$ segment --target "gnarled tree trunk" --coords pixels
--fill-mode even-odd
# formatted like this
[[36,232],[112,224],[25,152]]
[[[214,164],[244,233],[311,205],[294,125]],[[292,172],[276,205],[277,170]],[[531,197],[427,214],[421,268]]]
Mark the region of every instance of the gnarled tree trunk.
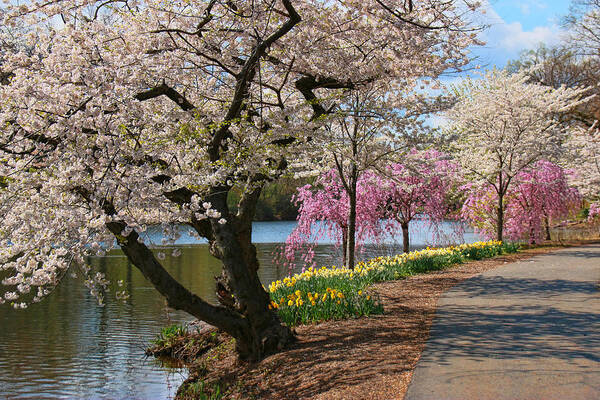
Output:
[[227,188],[219,188],[213,192],[210,200],[214,207],[220,211],[226,221],[223,225],[214,219],[211,220],[211,228],[214,236],[211,242],[211,253],[222,261],[224,274],[228,280],[225,289],[235,301],[234,305],[229,307],[234,309],[247,323],[248,327],[235,335],[238,354],[244,359],[259,360],[266,355],[279,351],[294,338],[290,329],[282,324],[276,312],[269,310],[270,296],[264,289],[257,273],[259,265],[256,248],[251,242],[252,224],[260,189],[246,192],[240,201],[238,215],[230,214],[227,205]]
[[[282,324],[276,312],[269,309],[270,297],[261,284],[257,273],[259,265],[255,246],[251,242],[251,224],[260,189],[255,190],[240,199],[240,210],[237,215],[230,214],[226,203],[228,188],[213,189],[210,201],[226,220],[224,224],[218,222],[215,218],[200,221],[194,220],[191,225],[203,236],[209,240],[209,251],[223,263],[223,278],[217,282],[219,295],[222,300],[220,305],[212,305],[191,292],[169,274],[146,245],[140,240],[135,230],[124,236],[127,225],[122,221],[111,221],[105,225],[115,235],[121,248],[131,263],[136,266],[166,299],[169,306],[186,312],[228,333],[236,339],[236,349],[241,359],[258,360],[271,353],[277,352],[295,338],[289,327]],[[114,208],[108,200],[104,206],[108,215],[115,215]]]
[[235,309],[247,323],[248,327],[235,335],[237,350],[241,358],[255,360],[259,360],[265,355],[281,350],[285,345],[293,339],[293,335],[288,327],[282,324],[276,312],[269,310],[270,296],[263,288],[257,273],[259,265],[257,259],[255,246],[250,242],[250,231],[231,229],[230,225],[236,225],[234,220],[218,227],[218,232],[216,236],[216,247],[220,254],[218,254],[223,264],[228,286],[235,301]]

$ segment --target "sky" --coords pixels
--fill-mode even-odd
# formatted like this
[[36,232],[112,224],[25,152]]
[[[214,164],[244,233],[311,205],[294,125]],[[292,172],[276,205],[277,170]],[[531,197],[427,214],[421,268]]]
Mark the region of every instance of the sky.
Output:
[[483,22],[491,26],[481,35],[486,44],[483,48],[474,49],[473,53],[478,56],[477,64],[487,67],[497,66],[504,67],[509,60],[518,58],[520,52],[527,49],[535,48],[541,42],[548,44],[555,44],[560,41],[561,33],[561,20],[569,11],[570,0],[484,0],[485,15]]
[[[482,0],[485,13],[482,18],[481,24],[490,25],[479,37],[486,43],[483,47],[476,46],[472,50],[472,55],[477,57],[472,65],[478,65],[485,69],[489,69],[495,67],[504,68],[509,61],[517,59],[522,51],[536,48],[541,42],[549,45],[558,44],[564,32],[561,27],[561,20],[568,14],[571,0]],[[447,85],[451,86],[464,78],[465,74],[476,79],[481,76],[481,71],[471,70],[456,74],[452,73],[441,80]],[[427,122],[430,126],[437,127],[444,126],[447,122],[442,115],[434,115],[427,118]]]

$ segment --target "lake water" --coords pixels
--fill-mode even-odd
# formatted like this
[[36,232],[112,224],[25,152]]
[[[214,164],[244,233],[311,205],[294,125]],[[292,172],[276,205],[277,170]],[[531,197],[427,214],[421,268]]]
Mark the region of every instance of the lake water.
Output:
[[[8,398],[55,399],[59,398],[106,399],[163,399],[173,397],[178,387],[186,376],[186,370],[163,367],[155,360],[144,356],[144,347],[165,325],[190,321],[189,315],[167,309],[164,300],[135,267],[131,266],[119,251],[114,251],[106,256],[91,259],[91,263],[106,274],[111,281],[104,307],[100,307],[77,278],[65,278],[52,294],[41,302],[23,310],[14,310],[5,305],[0,306],[0,399]],[[208,252],[207,247],[184,232],[176,245],[163,249],[166,255],[165,264],[170,273],[194,292],[210,301],[214,300],[214,277],[220,273],[220,265]],[[288,274],[288,269],[272,264],[273,253],[295,226],[296,222],[255,222],[253,228],[253,240],[257,245],[261,266],[258,274],[265,285]],[[316,259],[319,265],[339,264],[340,251],[328,241],[322,241],[316,249]],[[387,245],[368,244],[360,258],[396,253],[401,249],[388,238]],[[412,230],[413,248],[421,248],[431,244],[423,225],[415,224]],[[125,302],[115,300],[114,295],[119,280],[123,281],[129,297]],[[479,239],[471,232],[464,235],[464,241],[471,242]],[[173,257],[170,251],[175,247],[181,249],[181,256]],[[153,242],[160,242],[159,232],[151,232]],[[448,233],[452,231],[450,224],[445,224],[443,231]],[[402,243],[400,234],[397,243]]]

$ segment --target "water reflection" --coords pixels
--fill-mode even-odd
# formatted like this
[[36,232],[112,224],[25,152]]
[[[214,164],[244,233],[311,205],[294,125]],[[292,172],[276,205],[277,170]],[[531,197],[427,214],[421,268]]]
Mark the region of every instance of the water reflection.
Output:
[[[0,398],[61,398],[162,399],[172,397],[185,375],[185,370],[162,368],[154,359],[145,359],[143,351],[145,344],[154,337],[161,327],[171,323],[188,321],[190,317],[183,313],[169,311],[163,299],[135,267],[130,264],[120,251],[114,251],[104,257],[98,257],[90,260],[92,264],[107,275],[111,283],[104,307],[98,307],[78,278],[67,277],[49,297],[25,310],[16,310],[0,305]],[[179,257],[172,257],[173,247],[161,249],[167,254],[164,263],[171,274],[191,290],[209,301],[214,301],[214,277],[220,273],[220,264],[208,252],[207,246],[202,244],[176,246],[182,251]],[[256,223],[254,231],[261,267],[258,274],[265,285],[288,274],[288,269],[272,264],[273,253],[281,242],[293,228],[294,223]],[[316,260],[319,265],[338,263],[341,252],[332,245],[323,244],[316,248]],[[398,247],[371,244],[365,247],[362,258],[397,252]],[[121,279],[130,297],[124,302],[114,300],[114,292],[122,289],[117,283]],[[422,247],[426,244],[415,234],[416,247]],[[467,241],[474,241],[475,236],[467,236]]]
[[96,398],[101,396],[108,398],[168,398],[182,381],[181,373],[157,368],[153,360],[144,360],[143,351],[145,343],[155,335],[158,328],[172,319],[181,321],[185,316],[167,315],[163,302],[147,284],[142,276],[130,266],[120,267],[124,262],[124,257],[113,257],[98,260],[99,267],[112,279],[125,279],[132,297],[125,304],[115,301],[108,295],[105,307],[99,307],[77,280],[72,278],[65,279],[51,296],[25,310],[0,309],[0,337],[0,393],[9,397],[30,398]]

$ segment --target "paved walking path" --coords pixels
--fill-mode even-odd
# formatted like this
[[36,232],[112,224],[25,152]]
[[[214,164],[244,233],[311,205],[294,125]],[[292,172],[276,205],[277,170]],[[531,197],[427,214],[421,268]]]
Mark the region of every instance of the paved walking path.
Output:
[[465,281],[443,295],[440,299],[429,339],[415,370],[405,400],[484,399],[502,400],[507,399],[570,399],[600,400],[600,245],[590,245],[553,252],[492,270]]

